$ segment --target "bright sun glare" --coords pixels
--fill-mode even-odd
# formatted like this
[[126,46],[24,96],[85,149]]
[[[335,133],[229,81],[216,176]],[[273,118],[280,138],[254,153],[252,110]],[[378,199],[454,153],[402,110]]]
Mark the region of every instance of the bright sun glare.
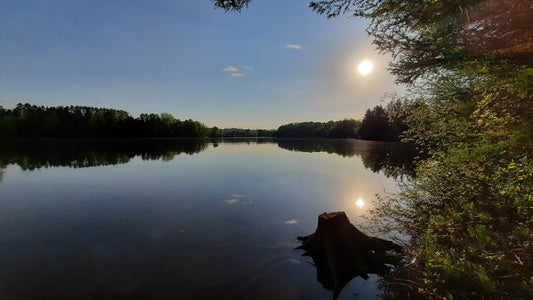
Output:
[[358,69],[359,73],[363,75],[367,75],[372,72],[373,68],[373,63],[369,60],[364,60],[358,65]]
[[358,200],[357,198],[356,205],[360,208],[362,208],[365,204],[363,199],[359,198]]

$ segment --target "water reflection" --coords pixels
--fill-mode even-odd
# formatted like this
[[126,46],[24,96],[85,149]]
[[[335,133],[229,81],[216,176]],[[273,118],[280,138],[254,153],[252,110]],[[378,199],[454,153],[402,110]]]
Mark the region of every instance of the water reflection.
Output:
[[[216,149],[220,144],[277,144],[280,148],[291,151],[306,152],[325,152],[345,157],[360,157],[365,167],[376,173],[382,171],[387,177],[414,176],[415,165],[414,159],[417,154],[415,147],[406,144],[339,139],[309,139],[295,140],[285,139],[279,140],[255,138],[241,139],[222,139],[214,140],[192,139],[138,139],[104,140],[31,140],[5,141],[0,147],[0,170],[8,164],[17,164],[24,170],[31,170],[52,167],[67,167],[78,168],[122,164],[128,163],[137,156],[144,160],[157,160],[170,161],[180,154],[195,154],[206,150],[210,144]],[[4,172],[0,171],[0,182]]]
[[415,176],[415,158],[418,154],[414,146],[407,144],[384,142],[375,142],[359,140],[343,140],[305,139],[303,140],[278,140],[278,146],[291,151],[310,152],[321,152],[334,153],[343,157],[350,157],[359,156],[362,160],[365,167],[376,173],[382,171],[387,177],[410,176]]
[[204,140],[192,139],[135,139],[105,140],[72,140],[51,139],[47,140],[28,140],[4,141],[0,147],[0,165],[17,164],[24,170],[31,170],[50,167],[67,167],[78,168],[122,164],[130,162],[134,157],[139,156],[144,160],[159,160],[170,161],[176,156],[184,153],[191,155],[205,150],[208,144]]
[[[214,298],[249,299],[327,299],[331,294],[316,282],[316,271],[293,248],[297,246],[294,236],[308,234],[316,225],[316,214],[324,211],[345,210],[352,221],[372,203],[370,194],[384,187],[393,187],[393,180],[364,168],[359,158],[345,159],[337,155],[292,153],[279,147],[277,140],[122,140],[118,141],[58,140],[0,142],[0,166],[5,165],[7,170],[0,191],[0,299],[112,299],[122,298],[155,299],[210,299]],[[372,299],[379,293],[374,276],[369,281],[353,283],[342,292],[349,296],[356,292],[364,298]],[[314,141],[336,145],[369,145],[350,140]],[[364,209],[358,209],[355,202],[359,196],[366,202]],[[69,167],[34,170],[54,166]],[[86,167],[118,164],[100,168]]]

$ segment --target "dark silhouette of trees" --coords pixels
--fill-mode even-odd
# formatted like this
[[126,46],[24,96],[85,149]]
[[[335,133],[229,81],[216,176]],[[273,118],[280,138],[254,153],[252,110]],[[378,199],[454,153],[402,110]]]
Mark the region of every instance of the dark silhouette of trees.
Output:
[[361,139],[383,141],[402,141],[406,136],[406,132],[410,129],[409,125],[409,121],[418,110],[418,104],[412,101],[395,99],[388,103],[386,107],[379,106],[375,106],[372,110],[368,109],[365,114],[359,131]]
[[255,129],[231,128],[220,129],[217,127],[213,127],[210,131],[208,137],[236,138],[234,137],[243,138],[245,137],[247,138],[268,137],[273,137],[275,130]]
[[80,106],[69,106],[47,107],[20,103],[12,110],[0,108],[0,137],[202,137],[207,136],[207,127],[201,123],[190,119],[183,121],[176,119],[169,113],[155,114],[141,114],[138,118],[134,118],[125,111],[121,110]]
[[314,138],[325,137],[324,123],[316,122],[304,122],[300,123],[293,123],[280,126],[277,131],[275,137],[284,137],[307,138]]
[[393,140],[391,134],[391,129],[389,125],[388,118],[387,114],[385,110],[382,106],[375,106],[372,110],[368,109],[365,114],[363,118],[360,130],[361,139],[370,140],[388,141]]
[[190,119],[186,120],[175,119],[170,113],[152,114],[143,113],[137,119],[129,115],[126,111],[113,109],[82,106],[68,106],[48,107],[20,103],[13,109],[5,109],[0,106],[0,137],[67,137],[71,138],[90,137],[195,137],[256,137],[329,138],[358,138],[387,141],[400,140],[399,135],[407,128],[402,119],[409,115],[409,108],[401,103],[387,106],[386,110],[380,106],[368,111],[362,122],[354,119],[346,119],[338,121],[293,123],[280,126],[277,130],[231,128],[221,129],[217,127],[207,128],[204,124]]
[[410,101],[406,100],[402,101],[398,99],[395,99],[388,103],[385,109],[388,119],[388,123],[390,131],[390,135],[394,141],[398,141],[403,139],[406,135],[405,134],[409,129],[408,122],[408,118],[412,115],[416,108],[415,104]]
[[353,119],[347,119],[340,121],[330,121],[325,123],[317,122],[309,122],[293,123],[280,126],[274,136],[276,137],[285,138],[289,137],[294,138],[359,138],[359,128],[361,122]]
[[221,8],[227,11],[239,11],[243,8],[248,6],[248,4],[253,0],[212,0],[215,4],[214,3],[215,7]]
[[215,126],[216,127],[213,127],[208,135],[210,136],[208,137],[221,137],[222,133],[220,129],[219,128]]
[[339,121],[330,121],[325,123],[317,122],[310,122],[292,123],[280,126],[274,136],[281,138],[357,138],[369,140],[388,141],[400,141],[404,131],[408,129],[405,120],[409,115],[409,111],[410,107],[402,102],[394,102],[385,109],[381,106],[377,106],[372,109],[367,110],[362,121],[351,119],[347,119]]
[[361,122],[357,120],[353,119],[345,119],[341,121],[329,122],[325,125],[329,128],[327,128],[327,138],[359,138],[359,133]]
[[402,102],[398,100],[390,103],[385,110],[382,106],[377,106],[372,109],[367,110],[362,121],[351,119],[347,119],[339,121],[330,121],[325,123],[317,122],[310,122],[292,123],[280,126],[273,136],[283,138],[352,138],[381,141],[400,141],[408,127],[405,120],[410,116],[410,109],[412,108],[408,102]]

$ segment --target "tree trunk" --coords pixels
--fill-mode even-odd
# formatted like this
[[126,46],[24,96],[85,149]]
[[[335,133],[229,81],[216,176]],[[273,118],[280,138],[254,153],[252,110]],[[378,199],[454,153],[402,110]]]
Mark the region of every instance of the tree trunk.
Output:
[[389,270],[388,264],[396,264],[400,261],[399,256],[390,255],[389,250],[401,253],[402,247],[389,241],[374,237],[367,236],[350,223],[344,212],[335,212],[319,214],[317,230],[313,234],[297,238],[304,243],[298,249],[305,250],[304,256],[311,256],[317,268],[317,278],[327,290],[334,290],[334,298],[336,298],[344,286],[355,277],[360,276],[367,279],[369,273],[382,275]]

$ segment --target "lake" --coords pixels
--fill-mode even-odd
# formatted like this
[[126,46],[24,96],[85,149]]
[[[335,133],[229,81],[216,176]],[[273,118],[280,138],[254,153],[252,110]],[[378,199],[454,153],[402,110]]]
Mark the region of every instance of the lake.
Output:
[[[412,148],[402,144],[349,140],[293,140],[247,139],[221,140],[137,139],[133,140],[78,140],[2,141],[0,148],[0,299],[332,299],[332,293],[317,280],[317,271],[309,257],[301,257],[302,251],[293,249],[301,244],[295,237],[314,233],[318,215],[323,212],[344,211],[353,224],[364,225],[378,193],[396,191],[395,177],[412,175]],[[342,291],[338,299],[380,298],[379,276],[370,274],[368,280],[357,276]]]

